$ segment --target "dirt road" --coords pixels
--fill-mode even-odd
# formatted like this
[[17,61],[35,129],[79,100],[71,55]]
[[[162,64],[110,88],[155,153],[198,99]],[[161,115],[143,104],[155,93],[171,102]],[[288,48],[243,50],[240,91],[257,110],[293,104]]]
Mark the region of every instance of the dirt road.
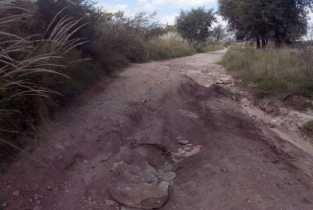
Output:
[[306,151],[284,140],[265,124],[252,117],[242,105],[240,95],[230,92],[233,86],[231,77],[225,73],[222,67],[216,64],[223,56],[224,50],[214,53],[197,55],[168,61],[134,65],[124,71],[114,81],[102,81],[89,90],[75,103],[58,116],[56,120],[42,127],[40,133],[41,143],[31,156],[21,156],[0,179],[1,192],[0,197],[4,209],[15,210],[121,210],[144,209],[179,210],[313,210],[312,156]]

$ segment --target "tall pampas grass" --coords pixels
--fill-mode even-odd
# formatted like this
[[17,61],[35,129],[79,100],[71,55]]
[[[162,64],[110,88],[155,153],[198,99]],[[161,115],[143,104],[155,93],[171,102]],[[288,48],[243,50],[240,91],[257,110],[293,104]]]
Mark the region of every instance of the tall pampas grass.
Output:
[[[41,35],[35,34],[24,35],[12,31],[10,26],[21,23],[23,21],[33,18],[33,11],[23,7],[17,3],[13,4],[7,4],[0,4],[0,20],[0,142],[17,149],[17,148],[12,142],[5,140],[5,136],[9,133],[18,132],[13,129],[9,129],[6,123],[12,113],[21,113],[19,108],[23,109],[23,104],[19,105],[15,103],[21,103],[20,98],[24,102],[28,100],[32,101],[37,98],[43,99],[48,98],[53,94],[61,94],[48,88],[45,84],[43,78],[49,75],[57,76],[61,79],[70,79],[63,71],[66,67],[64,60],[66,55],[72,50],[85,43],[85,41],[73,37],[75,33],[85,26],[79,23],[82,21],[68,17],[64,15],[64,10],[60,11],[54,18],[51,23]],[[29,111],[34,112],[34,110]]]

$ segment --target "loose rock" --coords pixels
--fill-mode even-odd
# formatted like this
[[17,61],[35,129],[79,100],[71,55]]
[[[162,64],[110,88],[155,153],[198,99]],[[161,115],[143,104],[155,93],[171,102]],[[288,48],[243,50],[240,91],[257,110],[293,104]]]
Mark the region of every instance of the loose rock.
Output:
[[105,204],[108,206],[113,206],[117,203],[115,201],[111,200],[105,200]]
[[12,193],[14,197],[15,195],[17,198],[20,194],[20,191],[18,190],[16,190]]

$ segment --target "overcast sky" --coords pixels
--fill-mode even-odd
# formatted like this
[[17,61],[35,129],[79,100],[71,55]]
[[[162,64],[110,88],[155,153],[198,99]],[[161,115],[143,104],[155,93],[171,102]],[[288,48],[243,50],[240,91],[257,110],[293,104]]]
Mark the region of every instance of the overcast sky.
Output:
[[218,6],[217,0],[96,0],[98,3],[98,5],[108,11],[112,12],[121,11],[125,11],[127,15],[132,15],[139,12],[149,12],[147,13],[157,12],[158,17],[160,21],[164,24],[168,23],[169,24],[173,24],[175,20],[175,17],[179,14],[180,10],[190,9],[195,7],[204,6],[207,8],[211,8],[217,10]]

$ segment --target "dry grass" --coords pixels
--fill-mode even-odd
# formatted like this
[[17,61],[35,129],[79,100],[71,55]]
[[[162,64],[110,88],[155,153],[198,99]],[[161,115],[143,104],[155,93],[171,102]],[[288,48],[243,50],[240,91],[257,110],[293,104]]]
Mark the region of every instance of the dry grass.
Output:
[[225,48],[223,44],[221,43],[209,43],[206,49],[206,52],[211,52],[215,51],[222,50]]
[[302,131],[307,135],[311,137],[313,137],[313,121],[308,121],[310,122],[305,123],[302,128]]
[[290,93],[295,93],[302,94],[306,96],[311,96],[313,92],[313,51],[310,49],[271,49],[260,50],[249,48],[233,47],[226,54],[222,62],[226,69],[232,72],[241,79],[246,84],[253,84],[260,90],[264,91],[271,94]]

